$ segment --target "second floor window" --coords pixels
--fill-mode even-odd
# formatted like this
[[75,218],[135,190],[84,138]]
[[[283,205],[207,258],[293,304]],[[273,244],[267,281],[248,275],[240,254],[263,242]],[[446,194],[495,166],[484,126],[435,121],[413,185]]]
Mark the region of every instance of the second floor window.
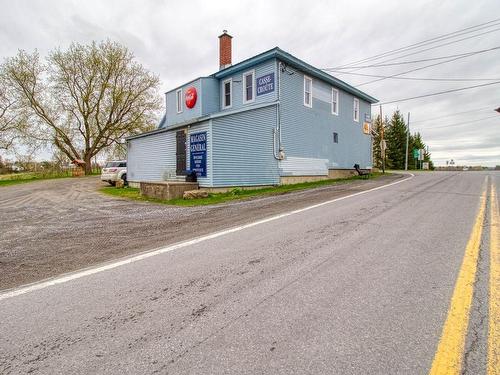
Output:
[[331,99],[331,110],[332,114],[337,115],[339,114],[338,109],[339,93],[337,89],[332,88]]
[[176,107],[177,113],[181,113],[182,111],[182,89],[180,89],[176,91]]
[[353,117],[354,121],[359,122],[359,100],[355,98],[354,97],[353,108]]
[[229,79],[225,81],[223,81],[223,108],[230,108],[232,105],[232,81],[233,80]]
[[305,76],[304,77],[304,105],[308,107],[312,108],[312,78]]
[[254,85],[255,77],[255,71],[250,71],[243,74],[243,102],[246,103],[253,102],[255,94],[254,93],[255,83]]

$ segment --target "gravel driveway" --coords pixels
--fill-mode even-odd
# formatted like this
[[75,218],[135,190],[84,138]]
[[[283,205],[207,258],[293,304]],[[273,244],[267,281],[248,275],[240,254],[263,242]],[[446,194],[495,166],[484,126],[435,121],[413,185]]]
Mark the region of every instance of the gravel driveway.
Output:
[[225,228],[245,223],[340,196],[382,185],[402,176],[390,175],[373,180],[352,182],[352,183],[242,201],[237,201],[215,206],[191,207],[177,207],[132,201],[105,196],[96,190],[103,185],[97,177],[69,178],[41,181],[0,188],[0,290],[17,286],[114,259],[205,234]]

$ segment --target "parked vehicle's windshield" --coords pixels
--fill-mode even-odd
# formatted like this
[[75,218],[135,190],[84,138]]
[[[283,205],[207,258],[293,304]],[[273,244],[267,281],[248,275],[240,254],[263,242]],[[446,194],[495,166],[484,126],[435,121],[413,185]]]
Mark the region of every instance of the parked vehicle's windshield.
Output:
[[126,163],[124,162],[119,162],[116,161],[112,162],[107,162],[105,168],[120,167],[126,167]]

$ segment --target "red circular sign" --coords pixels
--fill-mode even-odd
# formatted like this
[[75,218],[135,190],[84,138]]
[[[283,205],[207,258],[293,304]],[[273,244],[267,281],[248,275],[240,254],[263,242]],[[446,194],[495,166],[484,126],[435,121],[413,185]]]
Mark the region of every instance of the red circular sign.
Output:
[[188,108],[192,108],[195,106],[197,99],[197,92],[195,87],[191,87],[187,89],[185,95],[185,101],[186,105]]

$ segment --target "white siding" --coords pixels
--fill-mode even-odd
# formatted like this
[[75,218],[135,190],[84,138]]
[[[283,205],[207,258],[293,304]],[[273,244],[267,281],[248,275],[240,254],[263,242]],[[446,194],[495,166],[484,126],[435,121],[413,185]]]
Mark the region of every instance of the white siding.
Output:
[[175,176],[176,162],[176,158],[175,151],[176,147],[175,138],[175,132],[163,132],[128,140],[127,175],[128,181],[159,181],[166,180],[170,175]]
[[287,157],[279,162],[279,166],[282,176],[292,175],[297,176],[328,175],[328,159],[307,158],[293,157]]

